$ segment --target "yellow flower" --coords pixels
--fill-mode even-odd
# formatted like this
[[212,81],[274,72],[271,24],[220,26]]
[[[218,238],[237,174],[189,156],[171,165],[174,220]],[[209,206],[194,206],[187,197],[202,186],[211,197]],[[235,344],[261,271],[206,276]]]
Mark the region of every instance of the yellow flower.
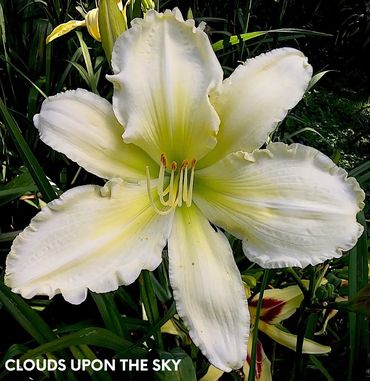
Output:
[[[273,289],[265,290],[264,293],[258,328],[275,341],[280,344],[290,349],[296,350],[297,336],[282,330],[278,325],[284,320],[292,316],[300,305],[303,299],[303,294],[298,286],[290,286],[283,289]],[[257,340],[255,371],[255,381],[272,381],[271,368],[271,364],[263,349],[262,343]],[[325,354],[330,352],[331,348],[308,339],[304,339],[303,348],[303,353],[312,354]],[[214,367],[210,366],[205,376],[199,381],[217,381],[224,372]],[[246,381],[248,378],[252,347],[252,337],[253,327],[249,336],[246,361],[243,367],[243,371]],[[255,312],[259,296],[257,293],[251,300],[249,304],[249,309],[252,326],[254,325],[255,317]],[[175,331],[165,330],[165,332],[176,334],[180,334]]]
[[7,260],[5,283],[26,299],[38,294],[52,296],[59,292],[70,303],[82,303],[89,289],[95,292],[108,292],[135,281],[142,269],[153,270],[161,263],[163,248],[168,245],[169,275],[179,316],[183,319],[191,338],[213,365],[225,371],[241,368],[246,358],[249,321],[247,302],[242,282],[229,242],[220,227],[243,240],[243,250],[247,257],[264,267],[305,266],[340,256],[342,250],[352,249],[363,229],[356,221],[356,214],[363,205],[364,194],[355,179],[350,178],[327,157],[316,150],[302,145],[269,144],[266,149],[259,149],[290,108],[294,107],[303,95],[312,75],[312,69],[301,52],[291,48],[277,49],[250,60],[239,66],[231,76],[223,81],[223,71],[201,26],[196,28],[193,20],[184,21],[179,9],[162,13],[149,10],[144,19],[135,19],[131,27],[116,40],[112,56],[113,75],[107,78],[114,84],[113,103],[85,90],[68,91],[46,99],[34,121],[43,141],[95,175],[108,180],[104,186],[88,185],[71,189],[45,207],[15,240]]
[[[292,316],[303,300],[303,295],[301,289],[297,286],[290,286],[282,289],[269,289],[264,291],[264,293],[258,326],[258,328],[276,342],[293,350],[295,350],[297,341],[297,336],[283,330],[278,326],[282,321]],[[303,348],[302,352],[310,354],[323,354],[331,352],[331,348],[308,339],[304,339]],[[251,321],[254,322],[256,308],[259,296],[257,293],[251,300],[249,304],[249,309],[251,317]]]
[[[86,13],[84,16],[84,20],[81,21],[77,20],[72,20],[61,24],[54,28],[52,32],[48,35],[46,39],[46,43],[49,43],[58,38],[66,34],[79,27],[86,27],[90,35],[97,41],[101,41],[101,38],[99,28],[99,8],[94,8]],[[122,5],[121,0],[116,0],[116,2],[121,11],[124,16],[124,20],[126,20],[126,5],[122,10]]]

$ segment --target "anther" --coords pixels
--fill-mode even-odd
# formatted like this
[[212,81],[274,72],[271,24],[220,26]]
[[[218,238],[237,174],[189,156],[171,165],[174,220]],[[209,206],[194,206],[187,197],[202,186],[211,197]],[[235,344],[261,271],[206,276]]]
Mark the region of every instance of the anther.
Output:
[[167,166],[167,159],[166,155],[162,153],[161,155],[161,159],[160,160],[164,167],[166,168]]
[[184,160],[182,161],[181,170],[186,167],[188,166],[188,161],[186,160]]

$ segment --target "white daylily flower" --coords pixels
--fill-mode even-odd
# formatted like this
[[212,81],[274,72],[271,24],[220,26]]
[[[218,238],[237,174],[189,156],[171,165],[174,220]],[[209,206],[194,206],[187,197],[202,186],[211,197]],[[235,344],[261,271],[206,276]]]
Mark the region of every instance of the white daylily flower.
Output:
[[114,85],[113,105],[96,95],[80,89],[49,97],[34,120],[44,142],[67,156],[92,173],[109,180],[104,187],[90,185],[74,188],[46,206],[15,240],[7,260],[6,284],[27,299],[39,294],[51,297],[60,292],[70,303],[81,303],[86,297],[87,289],[97,292],[107,292],[134,281],[142,269],[154,270],[161,262],[162,249],[168,244],[170,278],[179,315],[183,318],[192,339],[215,366],[225,371],[241,367],[246,357],[249,317],[243,286],[229,243],[222,231],[211,226],[210,222],[227,230],[243,240],[246,256],[264,267],[304,266],[340,256],[342,251],[353,247],[362,230],[355,217],[363,204],[364,195],[356,181],[317,150],[297,144],[289,146],[275,142],[262,151],[258,149],[290,109],[302,98],[313,71],[301,51],[289,48],[277,49],[241,64],[230,77],[222,82],[222,71],[205,33],[190,20],[184,22],[179,10],[162,14],[149,10],[144,20],[135,20],[131,28],[115,41],[112,63],[114,74],[108,78]]

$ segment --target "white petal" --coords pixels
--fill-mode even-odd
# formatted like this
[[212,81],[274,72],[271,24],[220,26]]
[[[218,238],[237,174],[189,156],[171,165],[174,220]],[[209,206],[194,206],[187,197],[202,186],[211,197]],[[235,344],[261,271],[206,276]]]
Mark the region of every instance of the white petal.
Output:
[[75,304],[81,303],[86,297],[87,289],[97,292],[106,292],[114,290],[120,285],[133,283],[142,269],[154,270],[160,263],[162,250],[166,243],[169,231],[170,217],[158,216],[149,204],[145,186],[136,184],[122,182],[122,180],[112,180],[103,187],[88,185],[69,190],[58,199],[45,206],[39,214],[35,216],[31,223],[15,240],[7,260],[5,282],[15,292],[28,299],[36,295],[47,295],[51,298],[57,293],[61,293],[66,300]]
[[362,226],[356,222],[356,213],[363,207],[364,193],[354,178],[347,178],[347,174],[343,169],[339,168],[326,156],[315,149],[298,144],[288,146],[281,143],[272,143],[264,150],[257,150],[251,155],[240,152],[229,156],[211,167],[197,171],[194,192],[194,200],[209,220],[244,240],[243,249],[249,259],[266,268],[292,266],[304,267],[310,264],[315,265],[328,259],[340,257],[342,252],[352,248],[363,231]]
[[100,177],[109,179],[115,177],[145,179],[145,165],[155,165],[148,156],[137,147],[125,144],[122,140],[123,127],[118,122],[115,117],[110,103],[97,95],[82,89],[78,89],[74,91],[68,91],[48,98],[43,102],[40,113],[34,116],[34,123],[40,134],[41,139],[55,150],[63,153],[90,172]]
[[307,59],[300,51],[290,48],[280,48],[247,60],[244,64],[239,66],[229,78],[225,79],[219,90],[211,95],[211,101],[221,119],[220,129],[217,138],[217,147],[198,165],[205,166],[222,158],[228,154],[239,150],[250,152],[261,147],[280,121],[284,119],[289,109],[293,108],[301,99],[307,87],[312,75],[312,67],[308,64]]
[[190,208],[184,207],[176,209],[174,222],[169,240],[169,264],[170,279],[178,312],[189,330],[190,337],[214,366],[225,371],[240,368],[246,358],[247,339],[249,328],[249,313],[246,299],[240,275],[234,260],[230,246],[222,232],[214,230],[195,206]]
[[112,65],[115,75],[107,77],[114,84],[113,105],[118,120],[125,125],[124,142],[134,143],[150,155],[158,163],[162,153],[167,155],[170,162],[174,160],[180,163],[184,160],[198,159],[215,146],[219,122],[219,118],[209,101],[208,93],[222,82],[222,71],[205,33],[199,28],[195,28],[193,19],[184,22],[179,11],[160,13],[151,10],[147,12],[144,20],[134,20],[132,27],[118,38],[114,47]]

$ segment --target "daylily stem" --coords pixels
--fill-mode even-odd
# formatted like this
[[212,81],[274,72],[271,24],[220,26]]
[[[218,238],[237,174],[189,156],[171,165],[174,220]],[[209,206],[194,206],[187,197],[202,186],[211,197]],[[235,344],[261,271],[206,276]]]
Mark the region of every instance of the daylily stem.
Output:
[[[148,270],[143,270],[139,277],[140,293],[141,297],[145,310],[149,322],[151,326],[155,325],[159,319],[159,315],[157,301],[154,290],[150,274]],[[160,328],[154,331],[154,338],[158,349],[164,349]]]
[[303,360],[302,356],[303,346],[305,336],[306,326],[307,319],[309,314],[304,307],[304,308],[303,312],[302,312],[298,322],[297,340],[295,354],[295,361],[294,376],[293,380],[302,380],[303,370]]
[[309,292],[303,283],[301,279],[293,268],[290,267],[286,269],[286,273],[287,272],[293,277],[296,282],[298,286],[301,290],[302,292],[305,297],[309,295]]
[[[303,380],[304,372],[304,364],[302,356],[303,346],[307,325],[307,320],[310,314],[309,309],[316,287],[317,277],[317,273],[314,268],[310,278],[309,289],[304,292],[304,299],[301,305],[301,314],[298,323],[296,350],[295,358],[294,375],[293,380],[299,381]],[[294,271],[291,267],[289,272],[293,275]]]
[[260,291],[257,305],[256,310],[254,326],[253,335],[252,339],[253,339],[252,345],[250,365],[249,370],[248,381],[255,381],[255,371],[256,355],[258,335],[258,327],[260,312],[262,306],[264,290],[267,288],[268,282],[270,278],[270,270],[265,269]]

